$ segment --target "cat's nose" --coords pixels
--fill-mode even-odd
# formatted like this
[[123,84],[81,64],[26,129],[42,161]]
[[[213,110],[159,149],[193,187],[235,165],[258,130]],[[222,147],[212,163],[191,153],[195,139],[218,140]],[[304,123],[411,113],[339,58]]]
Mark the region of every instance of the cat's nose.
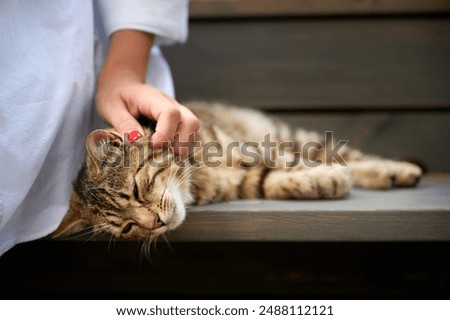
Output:
[[164,226],[167,224],[159,217],[161,216],[157,215],[153,228],[156,229]]

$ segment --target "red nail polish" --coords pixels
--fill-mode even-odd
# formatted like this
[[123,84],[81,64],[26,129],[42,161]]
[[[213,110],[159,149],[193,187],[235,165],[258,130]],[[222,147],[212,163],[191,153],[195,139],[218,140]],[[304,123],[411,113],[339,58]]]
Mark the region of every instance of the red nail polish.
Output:
[[130,132],[127,137],[129,142],[132,143],[133,143],[137,140],[141,138],[142,138],[141,132],[140,134],[137,130],[134,130]]

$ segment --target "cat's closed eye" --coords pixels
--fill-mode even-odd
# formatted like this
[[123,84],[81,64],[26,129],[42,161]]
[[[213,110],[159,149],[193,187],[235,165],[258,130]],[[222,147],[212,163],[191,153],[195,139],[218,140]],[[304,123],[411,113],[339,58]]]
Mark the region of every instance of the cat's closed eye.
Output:
[[131,223],[131,222],[127,224],[126,225],[122,230],[122,234],[126,234],[130,232],[134,224],[135,223]]
[[139,201],[139,192],[138,188],[137,183],[135,183],[133,191],[133,195],[136,200]]

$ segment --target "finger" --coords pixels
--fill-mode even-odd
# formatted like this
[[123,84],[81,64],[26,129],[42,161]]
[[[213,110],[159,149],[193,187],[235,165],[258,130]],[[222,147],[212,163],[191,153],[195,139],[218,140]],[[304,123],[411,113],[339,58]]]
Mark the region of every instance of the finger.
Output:
[[173,145],[174,152],[181,155],[185,155],[189,153],[192,148],[194,147],[195,141],[198,141],[198,133],[200,126],[198,119],[187,109],[184,111],[182,119],[179,126],[178,125],[178,130],[176,138]]
[[173,140],[181,119],[180,106],[174,99],[168,97],[158,90],[150,86],[141,87],[141,90],[134,96],[138,99],[136,103],[139,109],[139,113],[148,118],[156,121],[155,133],[152,135],[151,139],[152,147],[159,148],[165,145],[170,145]]
[[[133,142],[137,139],[143,136],[144,131],[142,127],[134,117],[128,111],[125,106],[121,105],[117,105],[110,108],[114,110],[110,115],[110,120],[111,124],[114,128],[126,141]],[[137,131],[139,134],[133,133]],[[130,137],[130,139],[127,138]]]
[[151,141],[156,149],[157,148],[167,144],[169,145],[173,142],[176,131],[177,132],[180,121],[181,115],[179,110],[171,106],[172,107],[167,107],[160,112],[156,118],[155,116],[157,122],[155,132],[151,137]]

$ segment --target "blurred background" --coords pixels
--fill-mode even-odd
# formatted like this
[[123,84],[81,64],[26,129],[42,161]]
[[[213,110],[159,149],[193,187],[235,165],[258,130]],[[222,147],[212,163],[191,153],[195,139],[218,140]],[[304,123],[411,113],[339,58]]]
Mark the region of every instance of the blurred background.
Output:
[[375,153],[388,157],[419,162],[431,172],[450,172],[450,24],[450,1],[442,0],[418,1],[406,0],[190,0],[190,32],[187,44],[164,48],[174,75],[177,97],[180,101],[195,100],[217,101],[260,108],[295,125],[322,132],[332,130],[337,138],[349,140],[351,145],[370,153]]

